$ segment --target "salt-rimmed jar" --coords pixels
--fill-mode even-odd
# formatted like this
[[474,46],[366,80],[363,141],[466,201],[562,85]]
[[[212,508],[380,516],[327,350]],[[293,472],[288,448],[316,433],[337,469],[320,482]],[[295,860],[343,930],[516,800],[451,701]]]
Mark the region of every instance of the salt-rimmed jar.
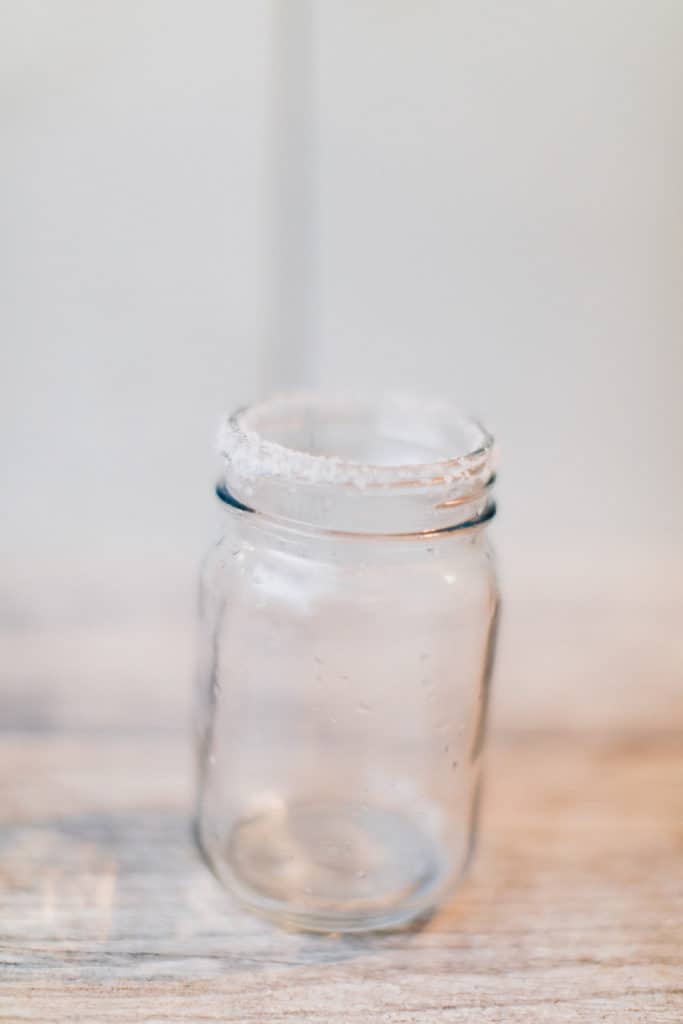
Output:
[[202,576],[202,644],[199,688],[197,833],[201,849],[216,875],[250,908],[290,926],[323,931],[359,931],[398,926],[428,913],[446,898],[463,874],[474,844],[481,776],[482,751],[495,631],[498,588],[486,526],[493,516],[493,439],[479,424],[456,414],[447,403],[393,397],[372,401],[295,395],[245,408],[226,420],[220,442],[225,464],[217,490],[225,514],[224,533],[205,559]]

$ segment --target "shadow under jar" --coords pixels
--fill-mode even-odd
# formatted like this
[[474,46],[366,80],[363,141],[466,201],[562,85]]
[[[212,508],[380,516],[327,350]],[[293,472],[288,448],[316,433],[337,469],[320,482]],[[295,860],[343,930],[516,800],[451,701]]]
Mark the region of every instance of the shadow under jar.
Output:
[[483,739],[495,633],[498,585],[485,525],[493,518],[493,439],[480,425],[456,414],[447,404],[394,397],[373,402],[299,395],[275,399],[240,411],[227,420],[220,436],[226,471],[216,490],[225,510],[225,532],[204,561],[201,586],[202,636],[198,710],[199,779],[196,835],[214,873],[250,908],[284,924],[310,930],[350,932],[396,927],[427,914],[447,897],[464,872],[475,838]]

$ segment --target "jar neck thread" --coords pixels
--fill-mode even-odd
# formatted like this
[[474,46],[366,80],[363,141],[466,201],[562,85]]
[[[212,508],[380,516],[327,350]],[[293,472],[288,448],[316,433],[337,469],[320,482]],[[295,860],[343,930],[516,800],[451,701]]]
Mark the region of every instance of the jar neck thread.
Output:
[[258,513],[273,521],[325,532],[383,535],[420,534],[481,526],[495,514],[492,491],[495,480],[493,438],[475,421],[457,415],[447,403],[393,396],[371,403],[358,399],[326,399],[314,394],[282,397],[240,411],[226,420],[218,442],[225,461],[225,474],[218,487],[219,496],[233,509]]

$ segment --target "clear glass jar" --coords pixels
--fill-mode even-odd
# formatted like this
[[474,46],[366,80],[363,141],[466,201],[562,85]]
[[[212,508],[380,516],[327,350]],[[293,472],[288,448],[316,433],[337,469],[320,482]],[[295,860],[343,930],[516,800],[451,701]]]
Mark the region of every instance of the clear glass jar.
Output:
[[197,831],[201,849],[217,876],[250,908],[290,926],[323,931],[358,931],[398,926],[426,914],[446,898],[465,870],[475,839],[485,721],[495,633],[497,583],[485,525],[493,516],[493,440],[482,427],[455,414],[447,404],[394,397],[371,402],[298,395],[274,400],[238,412],[227,420],[220,439],[226,470],[217,490],[225,511],[225,532],[205,560],[202,577],[202,642],[199,705],[199,772]]

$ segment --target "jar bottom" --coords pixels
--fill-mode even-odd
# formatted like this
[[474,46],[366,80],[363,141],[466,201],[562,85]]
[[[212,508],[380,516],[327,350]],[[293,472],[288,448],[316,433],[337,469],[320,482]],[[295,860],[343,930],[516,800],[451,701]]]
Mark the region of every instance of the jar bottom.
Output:
[[357,932],[398,928],[429,914],[443,898],[453,878],[453,862],[442,847],[406,813],[363,803],[291,802],[273,801],[269,807],[235,822],[225,842],[201,844],[218,878],[225,883],[248,908],[290,927],[323,932]]

